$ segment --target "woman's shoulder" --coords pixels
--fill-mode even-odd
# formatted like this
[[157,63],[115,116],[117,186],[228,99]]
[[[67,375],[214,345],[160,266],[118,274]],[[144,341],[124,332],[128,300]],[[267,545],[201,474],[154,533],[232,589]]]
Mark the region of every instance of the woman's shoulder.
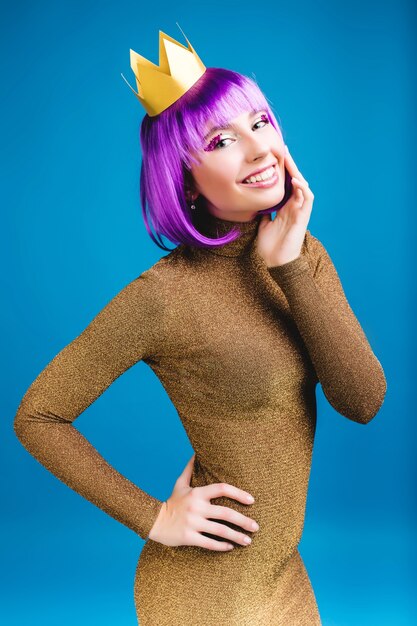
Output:
[[188,260],[187,247],[181,243],[167,254],[161,257],[152,265],[147,269],[143,271],[141,275],[158,280],[163,282],[170,279],[174,274],[183,270]]
[[149,291],[157,291],[162,294],[166,290],[171,298],[174,292],[173,285],[177,286],[187,273],[186,269],[193,266],[192,260],[188,253],[186,245],[180,244],[167,254],[161,257],[150,266],[134,278],[132,282],[137,285],[143,290],[144,286]]

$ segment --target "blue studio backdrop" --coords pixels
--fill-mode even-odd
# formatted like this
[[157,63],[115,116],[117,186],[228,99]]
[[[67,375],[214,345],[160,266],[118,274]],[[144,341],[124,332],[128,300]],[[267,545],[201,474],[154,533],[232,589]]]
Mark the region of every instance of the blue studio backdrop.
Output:
[[[257,79],[283,128],[285,141],[316,196],[308,229],[323,242],[332,257],[349,301],[386,373],[388,392],[379,414],[365,427],[333,411],[318,385],[318,419],[303,538],[300,546],[325,626],[406,626],[417,623],[414,600],[415,576],[416,467],[414,448],[417,425],[412,404],[415,372],[413,354],[415,293],[413,243],[415,223],[415,93],[413,84],[416,13],[412,0],[330,2],[277,2],[258,7],[247,1],[196,5],[192,0],[151,4],[122,1],[23,2],[1,3],[0,40],[2,71],[1,138],[3,345],[0,437],[1,525],[2,548],[0,622],[9,626],[136,625],[132,583],[143,540],[64,485],[28,454],[15,436],[12,421],[26,389],[52,358],[78,335],[116,293],[165,254],[150,240],[142,220],[139,199],[139,128],[144,110],[121,77],[122,72],[135,87],[128,51],[132,48],[158,64],[158,30],[162,30],[184,44],[177,20],[206,66],[227,67]],[[193,451],[175,409],[154,373],[141,361],[123,375],[75,421],[75,425],[113,466],[147,492],[166,500]]]

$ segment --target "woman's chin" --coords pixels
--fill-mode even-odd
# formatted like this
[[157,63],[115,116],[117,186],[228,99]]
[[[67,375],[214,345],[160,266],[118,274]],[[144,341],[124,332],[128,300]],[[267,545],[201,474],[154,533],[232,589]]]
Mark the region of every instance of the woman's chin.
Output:
[[270,209],[281,203],[285,195],[285,189],[281,189],[277,192],[276,190],[269,198],[258,199],[258,202],[255,203],[258,211]]

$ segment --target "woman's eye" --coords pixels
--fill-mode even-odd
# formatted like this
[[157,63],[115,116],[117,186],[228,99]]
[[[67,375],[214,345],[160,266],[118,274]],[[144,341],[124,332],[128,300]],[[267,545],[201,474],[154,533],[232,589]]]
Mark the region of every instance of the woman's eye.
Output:
[[261,119],[256,122],[255,125],[260,123],[261,122],[265,122],[265,124],[269,124],[270,123],[269,119],[266,115],[262,115]]
[[[226,141],[231,140],[231,138],[223,138],[225,139],[221,139],[214,145],[214,149],[217,149],[220,145],[221,144]],[[225,145],[221,146],[221,147],[225,147],[223,146]]]
[[[216,149],[226,147],[225,145],[221,146],[222,143],[228,140],[231,140],[231,138],[223,138],[213,144],[212,141],[212,149]],[[262,115],[261,119],[256,122],[255,122],[254,126],[263,122],[264,122],[266,126],[268,124],[270,123],[268,118],[266,115]],[[265,126],[261,126],[262,129]]]

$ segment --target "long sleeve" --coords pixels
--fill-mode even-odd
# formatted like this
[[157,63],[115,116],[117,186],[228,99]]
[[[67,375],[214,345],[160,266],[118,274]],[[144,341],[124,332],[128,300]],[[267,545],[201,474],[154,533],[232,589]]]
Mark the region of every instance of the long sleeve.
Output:
[[377,414],[384,400],[387,384],[382,366],[374,354],[368,341],[358,321],[347,300],[334,264],[322,243],[308,231],[305,239],[307,254],[302,253],[295,259],[282,265],[268,268],[269,273],[283,291],[290,307],[293,318],[308,351],[324,393],[329,402],[339,413],[352,420],[361,423],[367,423]]
[[157,352],[163,344],[163,312],[159,303],[158,293],[151,268],[128,284],[110,301],[75,339],[60,351],[38,376],[27,390],[18,408],[14,421],[15,434],[26,449],[46,468],[64,483],[111,516],[134,531],[145,540],[162,505],[161,501],[143,491],[113,468],[72,424],[75,419],[106,390],[113,381],[138,361]]

